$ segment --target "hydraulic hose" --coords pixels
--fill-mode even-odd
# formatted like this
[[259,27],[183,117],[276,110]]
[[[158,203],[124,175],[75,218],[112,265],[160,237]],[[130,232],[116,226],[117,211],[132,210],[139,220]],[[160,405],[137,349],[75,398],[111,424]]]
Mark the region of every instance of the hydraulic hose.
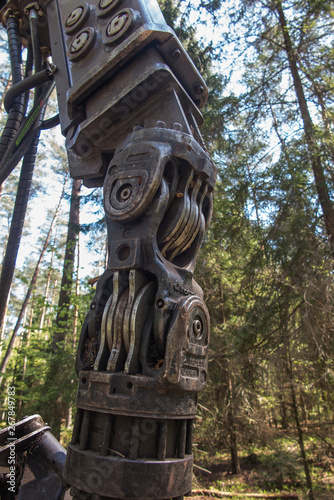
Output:
[[[31,44],[29,44],[27,53],[27,57],[25,69],[24,80],[30,76],[32,72],[33,66],[33,52]],[[30,93],[30,89],[27,89],[25,93],[25,101],[24,116],[26,116],[27,107],[28,107]]]
[[[46,107],[46,100],[39,114],[37,122],[37,128],[33,129],[25,140],[28,140],[30,135],[32,140],[23,160],[16,198],[6,250],[2,265],[2,269],[0,279],[0,287],[1,291],[0,298],[0,328],[2,329],[4,321],[7,303],[14,274],[15,266],[24,224],[27,206],[30,195],[31,185],[36,158],[40,132],[39,127],[43,120]],[[15,166],[18,162],[15,160]]]
[[34,134],[37,128],[40,128],[41,122],[40,118],[42,113],[44,118],[44,114],[47,101],[54,87],[54,82],[50,82],[45,88],[37,103],[30,112],[29,114],[20,127],[16,135],[15,140],[12,141],[0,164],[0,184],[2,184],[28,150],[29,146],[33,140]]
[[12,104],[17,97],[28,90],[38,87],[46,83],[52,79],[52,73],[48,70],[43,70],[29,77],[28,77],[21,81],[13,87],[10,88],[5,95],[4,100],[4,106],[7,112],[8,112]]
[[[19,32],[19,21],[14,17],[10,16],[7,21],[7,30],[12,77],[12,85],[14,86],[19,83],[22,79],[21,45],[21,38]],[[20,95],[13,103],[8,116],[7,121],[0,139],[0,162],[1,162],[6,152],[9,145],[12,141],[19,127],[25,112],[25,95]]]
[[[29,18],[30,24],[31,39],[32,43],[34,57],[35,77],[42,69],[42,59],[41,55],[39,39],[38,22],[38,15],[35,8],[30,9],[30,14]],[[52,128],[56,126],[60,123],[59,114],[51,118],[42,122],[40,126],[40,130],[46,130]],[[41,92],[39,90],[35,92],[35,98],[39,97]],[[53,77],[50,71],[46,70],[46,73],[49,78]],[[34,87],[37,87],[41,84],[35,84]]]
[[[35,166],[41,126],[44,116],[48,99],[54,87],[54,82],[51,82],[42,89],[35,88],[33,108],[18,130],[17,134],[10,144],[7,151],[0,164],[0,182],[2,183],[24,155],[10,230],[6,251],[3,261],[0,282],[0,288],[2,292],[0,298],[0,326],[2,330],[8,298],[15,269],[17,256],[20,244],[31,187],[34,168]],[[42,62],[40,51],[37,21],[35,17],[36,12],[32,8],[30,16],[33,59],[35,70],[33,77],[18,81],[7,98],[9,103],[14,102],[17,95],[25,97],[25,93],[31,88],[35,87],[41,72]],[[32,62],[30,55],[28,55],[26,70],[31,66]],[[43,75],[43,81],[37,85],[39,86],[46,82]],[[46,78],[49,80],[49,73]]]
[[[39,139],[40,130],[38,129],[33,131],[34,135],[33,140],[27,152],[24,157],[18,187],[13,215],[5,255],[3,260],[0,281],[0,287],[1,291],[0,298],[0,328],[2,328],[5,316],[6,306],[14,274],[17,256],[20,244],[27,206],[29,198]],[[45,107],[42,113],[44,115]]]
[[41,126],[41,130],[47,130],[52,128],[55,127],[60,124],[60,119],[59,114],[56,115],[42,122]]
[[31,7],[29,17],[31,37],[31,41],[33,50],[34,66],[35,74],[41,71],[42,67],[42,59],[39,40],[38,18],[38,14],[34,8]]
[[22,80],[22,65],[21,42],[21,38],[19,30],[19,21],[14,17],[10,16],[7,21],[7,32],[9,48],[10,61],[11,65],[12,79],[12,84],[14,85]]

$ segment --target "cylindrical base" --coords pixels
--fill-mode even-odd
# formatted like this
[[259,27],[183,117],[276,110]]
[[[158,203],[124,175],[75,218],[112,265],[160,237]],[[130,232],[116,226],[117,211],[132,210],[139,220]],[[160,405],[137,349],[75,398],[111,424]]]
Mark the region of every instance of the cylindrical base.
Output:
[[182,459],[167,459],[163,461],[148,459],[142,459],[132,460],[120,457],[103,456],[87,450],[83,451],[76,445],[69,445],[67,453],[67,460],[64,480],[79,490],[112,499],[145,500],[169,499],[183,496],[191,490],[193,458],[191,454]]

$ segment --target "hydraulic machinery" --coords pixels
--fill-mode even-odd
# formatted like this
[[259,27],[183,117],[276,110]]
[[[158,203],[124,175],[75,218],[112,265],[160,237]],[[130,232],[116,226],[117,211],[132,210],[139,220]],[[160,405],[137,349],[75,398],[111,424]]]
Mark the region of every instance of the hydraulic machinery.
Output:
[[[192,440],[198,393],[206,385],[209,335],[209,316],[200,287],[193,278],[196,257],[211,218],[216,169],[206,150],[199,130],[203,121],[200,109],[206,103],[208,91],[204,81],[175,34],[167,25],[156,0],[41,0],[37,2],[12,0],[2,3],[1,19],[8,32],[12,63],[16,76],[5,100],[9,120],[4,131],[6,142],[0,162],[0,178],[2,183],[25,153],[38,130],[59,124],[66,139],[70,174],[89,187],[102,186],[108,234],[108,266],[99,281],[80,335],[76,364],[79,382],[76,404],[77,410],[72,438],[61,474],[63,482],[75,500],[133,499],[137,500],[179,499],[191,491],[193,459]],[[55,85],[60,114],[48,120],[43,119],[46,103]],[[25,75],[19,63],[22,47],[28,51]],[[26,100],[31,88],[36,88],[34,101],[28,115]],[[57,498],[48,492],[47,496],[27,496],[21,498]]]

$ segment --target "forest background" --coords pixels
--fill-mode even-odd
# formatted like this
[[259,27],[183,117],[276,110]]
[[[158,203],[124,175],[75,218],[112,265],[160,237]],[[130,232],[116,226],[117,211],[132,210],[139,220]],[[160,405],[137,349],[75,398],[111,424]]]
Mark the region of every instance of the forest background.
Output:
[[[184,0],[160,0],[162,10],[206,80],[210,93],[204,116],[203,137],[219,169],[212,222],[198,259],[195,277],[204,290],[211,317],[210,376],[206,390],[200,395],[195,444],[195,484],[244,498],[249,492],[265,495],[286,491],[298,495],[294,498],[334,499],[334,393],[333,389],[334,319],[333,282],[334,226],[333,186],[334,144],[334,7],[330,0],[199,0],[191,3]],[[7,311],[1,317],[1,420],[5,423],[7,386],[16,385],[17,419],[39,412],[65,445],[70,438],[75,409],[76,377],[74,366],[76,344],[97,277],[103,271],[106,260],[106,238],[100,190],[88,190],[68,178],[65,147],[54,132],[43,132],[28,204],[27,216]],[[19,177],[19,167],[0,188],[0,239],[4,259]],[[2,65],[0,69],[1,119],[4,124],[3,95],[12,82],[6,55],[6,33],[1,31]],[[56,105],[51,102],[50,117]]]

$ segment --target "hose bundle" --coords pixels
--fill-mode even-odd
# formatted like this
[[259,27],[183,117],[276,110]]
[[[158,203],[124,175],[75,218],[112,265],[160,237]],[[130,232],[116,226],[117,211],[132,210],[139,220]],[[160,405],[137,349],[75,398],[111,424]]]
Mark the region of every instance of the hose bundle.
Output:
[[[40,130],[50,125],[50,119],[43,123],[47,102],[54,87],[53,71],[42,69],[42,60],[39,42],[37,17],[35,12],[32,8],[30,15],[31,44],[28,49],[24,79],[22,75],[22,61],[21,40],[18,20],[14,17],[9,17],[7,23],[8,40],[12,74],[12,86],[4,98],[4,104],[8,114],[7,121],[0,140],[0,185],[3,183],[18,163],[23,158],[21,171],[5,256],[3,260],[0,281],[0,333],[3,326],[8,298],[13,277],[30,193],[39,140]],[[28,106],[30,91],[34,87],[34,102],[27,116],[26,113]],[[30,75],[34,66],[34,75]],[[55,123],[54,117],[51,124]]]

